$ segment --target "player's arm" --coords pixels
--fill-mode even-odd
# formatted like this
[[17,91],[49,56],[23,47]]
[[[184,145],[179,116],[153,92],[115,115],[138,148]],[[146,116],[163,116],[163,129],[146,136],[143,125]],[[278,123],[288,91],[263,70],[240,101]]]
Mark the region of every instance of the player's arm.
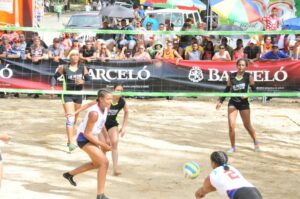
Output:
[[63,74],[64,70],[64,69],[63,65],[59,65],[61,66],[58,66],[53,77],[51,79],[51,86],[54,87],[55,86],[57,82],[57,78],[61,76]]
[[204,181],[202,187],[201,187],[196,191],[195,195],[196,199],[202,198],[205,197],[206,194],[217,190],[211,185],[211,183],[209,177],[207,177]]
[[129,115],[129,111],[127,103],[125,103],[125,105],[123,109],[124,113],[124,117],[122,122],[122,126],[119,132],[120,136],[123,137],[125,133],[125,129],[128,121]]
[[85,129],[84,134],[85,138],[89,140],[92,143],[102,148],[106,151],[108,151],[112,148],[110,146],[105,143],[100,141],[97,137],[92,135],[92,132],[95,125],[99,117],[97,112],[93,111],[89,113],[88,118],[87,124]]
[[[109,135],[107,130],[105,126],[102,128],[101,134],[102,133],[105,139],[106,143],[106,144],[111,145],[111,143]],[[100,140],[100,137],[99,138]]]
[[81,112],[98,103],[97,102],[95,99],[94,101],[92,101],[83,105],[78,109],[74,112],[70,113],[66,113],[66,116],[73,116],[80,113]]
[[253,76],[251,74],[249,77],[249,84],[251,88],[252,92],[256,92],[257,91],[256,88]]
[[[226,86],[224,90],[224,94],[225,93],[231,92],[230,91],[232,85],[231,84],[230,77],[227,82]],[[220,110],[220,108],[226,97],[220,97],[216,106],[217,111],[219,108]]]

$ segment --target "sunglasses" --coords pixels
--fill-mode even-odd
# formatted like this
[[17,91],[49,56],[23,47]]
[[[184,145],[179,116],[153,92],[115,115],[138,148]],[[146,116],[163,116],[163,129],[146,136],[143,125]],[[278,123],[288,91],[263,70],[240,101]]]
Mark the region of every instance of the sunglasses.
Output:
[[224,48],[219,48],[222,49],[226,49]]

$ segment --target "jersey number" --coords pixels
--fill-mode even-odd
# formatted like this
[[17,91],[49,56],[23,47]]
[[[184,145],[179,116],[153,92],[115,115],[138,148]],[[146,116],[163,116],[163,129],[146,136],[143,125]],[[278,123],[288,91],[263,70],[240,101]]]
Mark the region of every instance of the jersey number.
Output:
[[232,179],[236,179],[239,178],[239,175],[237,174],[232,170],[225,170],[225,172],[228,176],[228,177]]

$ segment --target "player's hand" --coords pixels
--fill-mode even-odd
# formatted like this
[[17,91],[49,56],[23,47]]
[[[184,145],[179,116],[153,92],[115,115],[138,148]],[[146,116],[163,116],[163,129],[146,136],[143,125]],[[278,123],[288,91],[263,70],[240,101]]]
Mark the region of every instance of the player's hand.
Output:
[[121,128],[119,132],[119,133],[122,138],[125,134],[125,129],[123,128]]
[[219,110],[221,108],[222,104],[221,102],[218,102],[216,106],[216,110]]
[[198,190],[195,194],[196,199],[204,198],[205,196],[205,194]]
[[7,134],[2,134],[1,136],[0,134],[0,139],[5,142],[6,142],[6,143],[10,141],[12,137]]
[[76,85],[80,85],[84,84],[84,80],[82,79],[76,79],[75,81]]
[[66,113],[65,116],[68,117],[75,116],[77,114],[74,112],[68,112],[70,113]]
[[111,151],[112,147],[109,145],[105,143],[102,143],[100,146],[100,147],[104,152]]
[[107,145],[111,146],[111,142],[110,138],[106,138],[105,140]]

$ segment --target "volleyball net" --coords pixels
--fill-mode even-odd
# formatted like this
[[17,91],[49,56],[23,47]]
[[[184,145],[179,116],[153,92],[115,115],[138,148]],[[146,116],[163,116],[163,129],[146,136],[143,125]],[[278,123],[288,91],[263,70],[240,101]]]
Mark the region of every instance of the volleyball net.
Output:
[[[67,91],[63,89],[63,82],[59,80],[57,85],[53,88],[50,84],[51,79],[58,65],[70,63],[68,59],[62,59],[58,62],[46,58],[37,63],[33,63],[25,58],[16,58],[2,57],[0,67],[0,92],[47,94],[61,94],[96,95],[98,89],[103,88],[111,88],[116,84],[123,84],[125,92],[119,93],[120,95],[129,96],[150,96],[154,97],[177,96],[189,97],[204,96],[257,96],[300,97],[300,60],[259,61],[253,62],[248,66],[247,71],[252,74],[257,88],[257,92],[239,93],[223,93],[227,81],[230,73],[236,71],[236,61],[197,61],[181,60],[177,62],[174,60],[164,60],[154,59],[150,61],[130,59],[122,60],[112,58],[104,61],[98,60],[93,60],[85,64],[87,67],[92,80],[84,86],[83,91]],[[270,34],[274,35],[283,34],[299,34],[300,31],[283,30],[274,32],[266,31],[189,31],[185,32],[181,31],[150,31],[146,34],[163,35],[194,35],[235,36],[236,38],[245,36],[254,35],[263,35]],[[63,32],[74,33],[81,33],[82,29],[54,29],[44,28],[14,27],[0,27],[0,30],[5,30],[29,33],[36,32],[43,33],[47,32],[59,34]],[[123,34],[136,35],[145,34],[145,32],[128,30],[87,30],[88,34]]]

